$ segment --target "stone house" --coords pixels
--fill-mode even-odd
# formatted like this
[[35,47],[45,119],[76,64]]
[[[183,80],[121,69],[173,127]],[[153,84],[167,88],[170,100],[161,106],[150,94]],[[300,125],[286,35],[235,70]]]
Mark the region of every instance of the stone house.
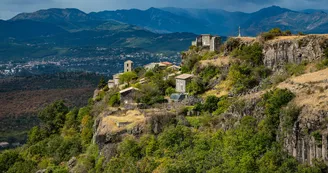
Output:
[[171,65],[173,66],[168,67],[168,69],[171,69],[175,71],[180,71],[181,69],[181,67],[176,65]]
[[114,88],[115,87],[115,83],[114,80],[109,80],[108,83],[108,88]]
[[155,68],[157,65],[160,69],[164,69],[168,66],[166,64],[160,63],[153,63],[155,62],[148,64],[143,67],[147,70],[151,70]]
[[117,86],[120,84],[120,75],[124,73],[119,73],[114,75],[113,76],[114,85]]
[[187,86],[191,81],[193,77],[193,75],[191,74],[183,74],[176,77],[176,92],[181,93],[186,93],[187,87]]
[[129,105],[137,103],[135,101],[138,96],[140,92],[139,93],[139,89],[132,87],[131,87],[124,89],[119,92],[120,94],[120,101],[122,105]]
[[210,50],[211,51],[218,51],[221,44],[221,37],[217,36],[213,36],[209,34],[203,34],[199,36],[198,36],[195,41],[192,42],[193,47],[194,46],[206,48]]

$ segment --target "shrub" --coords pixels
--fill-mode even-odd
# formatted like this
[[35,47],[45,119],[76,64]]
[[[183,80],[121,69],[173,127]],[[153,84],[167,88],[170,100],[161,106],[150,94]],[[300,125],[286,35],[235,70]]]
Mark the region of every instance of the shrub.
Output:
[[105,85],[105,88],[104,86],[103,91],[106,91],[106,93],[109,89],[108,85]]
[[280,113],[281,107],[287,105],[295,96],[292,92],[286,89],[275,89],[264,94],[263,99],[263,100],[265,104],[265,112],[267,116],[264,121],[266,130],[271,136],[273,138],[275,138],[279,124],[280,120]]
[[171,126],[159,135],[159,142],[160,148],[164,148],[169,149],[173,152],[177,152],[180,151],[185,148],[190,146],[192,139],[192,134],[191,130],[187,127],[179,125],[175,127],[173,126]]
[[304,74],[307,63],[306,62],[302,62],[304,63],[298,64],[289,63],[284,66],[284,68],[290,76],[294,75],[296,76],[300,76],[298,75]]
[[195,64],[202,58],[200,56],[196,54],[193,54],[189,56],[184,59],[182,63],[183,63],[183,64],[181,69],[182,73],[187,73],[191,72],[194,68]]
[[231,101],[229,100],[228,96],[225,96],[221,97],[219,102],[217,104],[217,108],[213,114],[215,115],[219,115],[226,112],[230,106],[231,105]]
[[324,59],[318,63],[316,64],[316,68],[319,70],[321,70],[327,67],[328,67],[328,49],[327,47],[324,51]]
[[46,138],[47,136],[47,132],[43,129],[41,129],[37,126],[33,127],[29,132],[28,137],[28,142],[26,142],[30,145],[36,144],[38,142]]
[[232,38],[230,38],[226,41],[225,46],[226,44],[226,48],[228,51],[232,51],[237,48],[238,48],[240,44],[240,40]]
[[255,76],[253,72],[254,68],[246,64],[235,63],[230,67],[228,75],[228,80],[230,80],[234,90],[232,91],[235,93],[240,93],[252,88],[258,85],[259,83],[259,81]]
[[206,99],[206,100],[203,106],[204,111],[209,111],[207,112],[213,113],[218,107],[218,103],[220,100],[221,99],[215,96],[208,96]]
[[201,59],[204,60],[212,59],[216,54],[217,56],[217,53],[215,52],[211,52],[209,51],[207,52],[203,55]]
[[113,107],[114,106],[119,106],[120,104],[120,94],[118,93],[116,93],[111,96],[110,97],[108,105],[109,103],[109,106]]
[[105,91],[100,91],[97,96],[96,95],[95,101],[99,102],[100,101],[104,98],[105,94],[106,94]]
[[81,132],[82,130],[81,135],[82,143],[85,147],[88,144],[90,144],[93,134],[93,127],[92,129],[93,124],[93,120],[91,116],[87,115],[85,115],[82,120],[81,123]]
[[209,83],[210,80],[218,74],[220,73],[220,69],[218,67],[211,65],[206,66],[205,68],[201,69],[201,71],[199,75],[205,84]]
[[293,127],[295,122],[296,122],[300,113],[301,109],[297,107],[297,106],[293,104],[289,104],[286,108],[282,109],[281,113],[282,119],[282,127],[287,130],[292,130]]
[[265,32],[261,34],[261,38],[265,41],[273,39],[278,36],[288,36],[292,35],[291,31],[289,30],[287,30],[283,32],[279,29],[281,28],[275,28],[271,29],[269,32]]
[[6,173],[28,173],[35,172],[36,170],[36,164],[34,162],[30,161],[19,161],[21,162],[17,162],[11,167],[10,168]]
[[80,123],[85,115],[89,115],[90,113],[90,107],[82,107],[84,108],[80,108],[78,114],[77,119]]
[[100,89],[104,88],[107,84],[107,83],[104,78],[105,77],[101,77],[101,78],[98,85],[98,89]]
[[320,146],[322,145],[322,136],[320,132],[320,131],[317,130],[317,131],[312,132],[311,135],[311,137],[312,135],[315,140],[317,145]]
[[242,60],[246,62],[247,63],[251,64],[253,66],[258,66],[263,64],[263,60],[262,47],[259,43],[255,43],[255,44],[247,46],[244,46],[240,49],[236,49],[231,53],[232,55],[233,56]]
[[188,84],[186,89],[189,94],[191,95],[195,95],[203,93],[205,91],[205,87],[202,80],[198,78],[194,79]]
[[1,153],[0,154],[0,168],[1,172],[5,172],[12,166],[17,162],[21,161],[23,160],[18,152],[13,150],[8,150],[10,151],[5,151]]
[[168,87],[165,92],[165,95],[169,96],[174,93],[176,93],[176,90],[172,87]]

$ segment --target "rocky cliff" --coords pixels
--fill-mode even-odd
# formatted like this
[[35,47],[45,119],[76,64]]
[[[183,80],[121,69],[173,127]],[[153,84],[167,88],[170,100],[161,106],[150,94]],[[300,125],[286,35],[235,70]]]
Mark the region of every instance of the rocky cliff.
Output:
[[[328,46],[328,35],[308,35],[304,36],[286,36],[276,37],[275,39],[267,41],[261,43],[263,47],[263,61],[264,65],[275,71],[281,69],[284,65],[288,63],[292,63],[299,64],[304,61],[310,62],[319,60],[323,57],[324,51]],[[247,45],[253,44],[256,42],[260,42],[260,38],[241,37],[241,38],[234,37],[229,40],[225,45],[225,55],[229,54],[233,49]]]
[[100,149],[102,154],[106,157],[106,160],[110,160],[117,152],[117,147],[124,137],[130,135],[137,137],[145,133],[154,134],[158,134],[162,131],[164,127],[175,122],[176,120],[176,114],[168,110],[162,109],[145,109],[123,110],[116,108],[108,108],[99,114],[94,126],[95,131],[93,139],[94,143],[98,145]]
[[291,36],[281,37],[274,40],[268,41],[263,44],[264,64],[271,69],[275,70],[280,68],[287,63],[293,63],[298,64],[304,61],[312,62],[321,59],[323,55],[324,50],[327,46],[328,37],[324,35],[309,35],[307,36]]
[[[291,78],[281,83],[276,87],[283,89],[287,89],[293,92],[296,96],[288,107],[294,108],[294,120],[289,120],[286,114],[283,110],[280,114],[280,122],[279,133],[277,140],[282,142],[285,151],[302,163],[313,164],[314,159],[321,160],[328,164],[328,110],[327,106],[328,100],[328,68],[320,71],[309,73],[299,76]],[[263,105],[259,104],[265,91],[262,91],[246,95],[240,97],[239,100],[232,105],[227,112],[222,115],[221,120],[217,127],[227,130],[227,129],[234,128],[244,116],[251,115],[260,121],[265,117],[265,113]],[[286,123],[290,123],[288,128],[286,127]]]

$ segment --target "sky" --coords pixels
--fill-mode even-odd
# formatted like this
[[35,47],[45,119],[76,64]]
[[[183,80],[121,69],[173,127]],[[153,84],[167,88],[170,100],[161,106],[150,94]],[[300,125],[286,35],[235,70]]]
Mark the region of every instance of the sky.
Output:
[[22,12],[33,12],[41,9],[56,8],[77,8],[85,12],[122,9],[129,9],[133,8],[142,9],[147,9],[151,7],[168,7],[191,8],[212,8],[223,9],[229,11],[234,11],[253,12],[265,7],[276,5],[287,8],[295,10],[308,9],[321,9],[327,7],[328,3],[328,0],[0,0],[0,19],[9,19],[18,14]]

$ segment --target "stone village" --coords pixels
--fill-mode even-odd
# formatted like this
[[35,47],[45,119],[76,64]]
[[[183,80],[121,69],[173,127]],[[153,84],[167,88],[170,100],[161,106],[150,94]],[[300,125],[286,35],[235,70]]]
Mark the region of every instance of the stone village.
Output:
[[[147,70],[153,69],[158,66],[159,68],[164,69],[168,68],[172,69],[173,73],[169,74],[166,78],[175,77],[176,85],[175,89],[176,93],[173,93],[170,97],[169,101],[174,102],[180,102],[184,100],[184,99],[188,97],[187,86],[191,81],[194,75],[190,74],[181,74],[181,67],[173,64],[169,62],[159,62],[157,63],[151,63],[143,66]],[[128,60],[124,62],[124,73],[120,73],[114,74],[112,79],[108,81],[108,88],[118,87],[123,90],[120,90],[120,101],[122,105],[129,105],[136,104],[134,99],[139,91],[139,89],[134,87],[130,87],[126,88],[126,83],[121,83],[120,78],[121,75],[127,72],[132,72],[134,69],[134,64],[132,60]],[[218,36],[213,36],[209,34],[202,34],[196,38],[196,40],[192,42],[192,46],[194,46],[211,51],[211,52],[218,51],[221,44],[221,38]],[[143,84],[147,82],[145,78],[139,80],[139,84]]]

